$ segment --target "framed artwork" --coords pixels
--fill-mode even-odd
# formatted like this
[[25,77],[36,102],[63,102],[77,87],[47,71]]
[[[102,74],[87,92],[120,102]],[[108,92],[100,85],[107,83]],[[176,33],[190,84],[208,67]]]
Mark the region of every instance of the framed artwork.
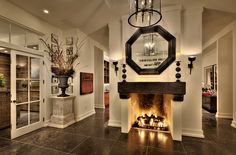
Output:
[[80,75],[80,94],[83,95],[93,93],[93,73],[87,73],[81,72]]
[[71,77],[68,78],[68,83],[69,85],[73,83],[73,78]]
[[51,94],[53,94],[54,95],[59,93],[59,89],[58,86],[52,86],[51,89]]
[[54,76],[52,76],[51,83],[56,84],[58,83],[58,78]]
[[51,33],[51,42],[53,43],[57,43],[58,41],[58,36],[55,34]]
[[66,40],[66,45],[73,45],[73,37],[67,37]]
[[69,94],[73,94],[73,86],[71,84],[67,89],[66,93],[67,92]]
[[73,46],[70,46],[66,48],[66,54],[69,55],[73,55]]

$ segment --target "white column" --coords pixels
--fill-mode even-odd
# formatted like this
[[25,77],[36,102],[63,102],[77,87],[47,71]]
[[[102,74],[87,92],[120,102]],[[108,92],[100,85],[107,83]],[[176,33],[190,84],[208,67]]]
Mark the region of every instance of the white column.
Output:
[[[234,79],[236,79],[236,24],[235,24],[233,32],[233,79]],[[233,81],[233,120],[231,126],[235,128],[236,128],[236,81],[234,80]]]
[[[117,83],[121,80],[118,78],[122,76],[119,74],[121,69],[121,61],[118,60],[121,60],[122,58],[121,37],[121,22],[117,20],[117,21],[110,22],[108,25],[109,27],[109,56],[110,60],[109,75],[110,82],[109,99],[109,120],[108,125],[111,126],[120,127],[121,125],[121,111],[120,100],[118,92],[118,88]],[[112,61],[120,61],[119,62],[118,67],[119,67],[119,71],[118,72],[116,76],[115,69],[113,64]]]
[[131,128],[132,123],[131,122],[131,110],[130,112],[131,108],[130,106],[131,104],[131,98],[127,99],[121,99],[121,132],[124,133],[128,133]]
[[171,104],[171,119],[170,123],[171,121],[170,127],[172,138],[173,140],[182,141],[182,102],[173,101],[172,99]]
[[218,55],[217,60],[218,58],[217,81],[217,110],[216,117],[221,118],[232,118],[233,114],[233,85],[232,87],[233,81],[233,72],[232,74],[233,68],[233,54],[232,33],[228,33],[230,34],[224,36],[217,41],[217,51]]

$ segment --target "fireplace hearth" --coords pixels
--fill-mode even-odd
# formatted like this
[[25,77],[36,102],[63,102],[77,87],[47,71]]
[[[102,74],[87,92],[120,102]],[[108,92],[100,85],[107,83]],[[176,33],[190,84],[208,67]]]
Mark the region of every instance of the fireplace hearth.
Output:
[[121,102],[121,133],[128,133],[132,127],[166,132],[170,133],[173,139],[174,140],[182,141],[182,104],[184,100],[184,96],[186,92],[186,82],[128,82],[124,81],[118,83],[118,91],[120,96]]
[[168,125],[166,121],[166,118],[165,118],[161,116],[157,116],[153,114],[150,115],[146,114],[141,115],[143,116],[139,116],[135,122],[132,127],[136,128],[140,128],[149,129],[157,131],[168,131],[169,129],[168,130]]

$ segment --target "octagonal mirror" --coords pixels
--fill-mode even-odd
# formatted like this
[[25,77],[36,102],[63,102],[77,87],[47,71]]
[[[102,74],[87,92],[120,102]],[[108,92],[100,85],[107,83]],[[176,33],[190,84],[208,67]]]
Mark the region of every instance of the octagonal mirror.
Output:
[[141,28],[136,31],[126,43],[126,60],[127,64],[139,74],[142,75],[159,74],[163,72],[175,59],[176,47],[176,41],[175,37],[165,30],[165,29],[158,25],[158,26],[146,28]]

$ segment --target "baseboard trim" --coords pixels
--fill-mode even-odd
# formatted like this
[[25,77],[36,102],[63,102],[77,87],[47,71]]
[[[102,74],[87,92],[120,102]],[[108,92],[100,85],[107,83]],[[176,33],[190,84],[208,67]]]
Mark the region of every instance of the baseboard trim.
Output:
[[200,138],[204,138],[203,130],[188,129],[184,128],[182,130],[182,135],[184,136],[193,137]]
[[45,127],[49,126],[50,120],[45,120],[44,124],[44,128]]
[[78,116],[76,116],[76,120],[77,122],[82,120],[94,114],[95,114],[95,109],[92,110]]
[[236,121],[233,120],[231,124],[232,127],[235,128],[236,128]]
[[95,104],[94,107],[100,109],[105,109],[105,106],[103,105]]
[[216,118],[221,118],[232,119],[233,118],[233,114],[231,113],[218,113],[217,111],[216,116]]
[[60,125],[61,124],[56,124],[49,122],[48,126],[58,128],[65,128],[75,123],[77,121],[73,120],[67,123],[68,124]]
[[121,127],[121,122],[119,121],[113,120],[109,120],[108,122],[108,126],[115,127]]

